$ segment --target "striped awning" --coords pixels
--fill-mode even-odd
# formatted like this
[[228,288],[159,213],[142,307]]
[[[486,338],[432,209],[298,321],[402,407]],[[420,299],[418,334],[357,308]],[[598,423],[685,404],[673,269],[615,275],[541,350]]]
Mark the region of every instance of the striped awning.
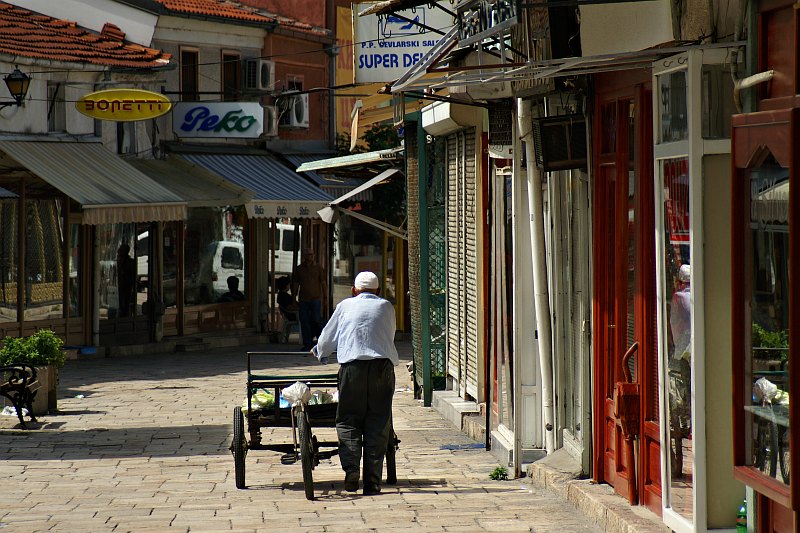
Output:
[[89,225],[140,222],[182,220],[186,218],[187,204],[179,196],[157,183],[122,159],[105,148],[101,143],[44,141],[0,141],[0,150],[10,159],[51,185],[79,204],[82,210],[82,222]]

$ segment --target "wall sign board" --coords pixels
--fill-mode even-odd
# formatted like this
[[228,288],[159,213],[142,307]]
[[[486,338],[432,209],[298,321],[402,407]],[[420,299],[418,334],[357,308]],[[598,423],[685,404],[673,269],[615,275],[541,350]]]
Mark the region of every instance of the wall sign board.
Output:
[[414,65],[437,43],[441,36],[439,33],[424,30],[409,20],[446,32],[453,24],[452,17],[440,9],[421,6],[397,12],[401,17],[393,15],[377,15],[357,16],[360,12],[374,4],[353,4],[355,83],[389,82],[398,78]]
[[176,137],[183,138],[257,138],[262,134],[264,127],[264,109],[259,103],[251,102],[180,102],[175,105],[173,113],[173,131]]
[[136,121],[155,118],[168,113],[172,107],[171,101],[163,94],[137,89],[109,89],[95,92],[85,95],[75,102],[76,109],[81,113],[95,119],[114,121]]

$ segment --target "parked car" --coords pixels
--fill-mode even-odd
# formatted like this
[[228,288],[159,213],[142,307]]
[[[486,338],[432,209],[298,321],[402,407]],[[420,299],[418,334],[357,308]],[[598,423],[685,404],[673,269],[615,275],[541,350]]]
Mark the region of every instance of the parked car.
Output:
[[206,303],[218,301],[221,296],[228,291],[227,279],[231,276],[239,278],[239,289],[244,291],[245,285],[245,274],[244,269],[245,259],[243,243],[231,241],[213,241],[208,246],[200,262],[198,285],[198,297],[199,303]]
[[[296,237],[299,238],[300,231],[298,227],[298,236],[295,235],[295,226],[288,224],[277,224],[275,234],[275,262],[274,273],[276,277],[291,276],[293,272],[293,262]],[[297,261],[300,261],[300,251],[298,247]]]

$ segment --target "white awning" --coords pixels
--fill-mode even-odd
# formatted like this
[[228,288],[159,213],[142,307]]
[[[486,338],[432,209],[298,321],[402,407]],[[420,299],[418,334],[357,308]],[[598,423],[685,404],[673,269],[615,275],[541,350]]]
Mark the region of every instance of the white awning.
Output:
[[320,218],[327,223],[333,223],[339,214],[345,214],[356,218],[381,230],[401,238],[407,241],[407,232],[405,229],[396,227],[384,222],[362,214],[357,212],[341,208],[338,204],[402,172],[397,169],[388,169],[356,188],[335,200],[322,209],[318,211]]
[[355,166],[396,159],[400,156],[404,149],[401,147],[381,150],[325,159],[304,163],[297,168],[296,172],[318,171],[323,170]]

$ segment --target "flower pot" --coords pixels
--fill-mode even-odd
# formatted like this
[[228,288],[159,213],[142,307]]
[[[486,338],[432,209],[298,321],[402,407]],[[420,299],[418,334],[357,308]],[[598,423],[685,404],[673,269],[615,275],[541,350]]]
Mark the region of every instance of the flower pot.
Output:
[[34,416],[46,415],[50,410],[55,411],[57,408],[57,394],[58,368],[52,365],[36,367],[37,379],[39,386],[32,405]]

